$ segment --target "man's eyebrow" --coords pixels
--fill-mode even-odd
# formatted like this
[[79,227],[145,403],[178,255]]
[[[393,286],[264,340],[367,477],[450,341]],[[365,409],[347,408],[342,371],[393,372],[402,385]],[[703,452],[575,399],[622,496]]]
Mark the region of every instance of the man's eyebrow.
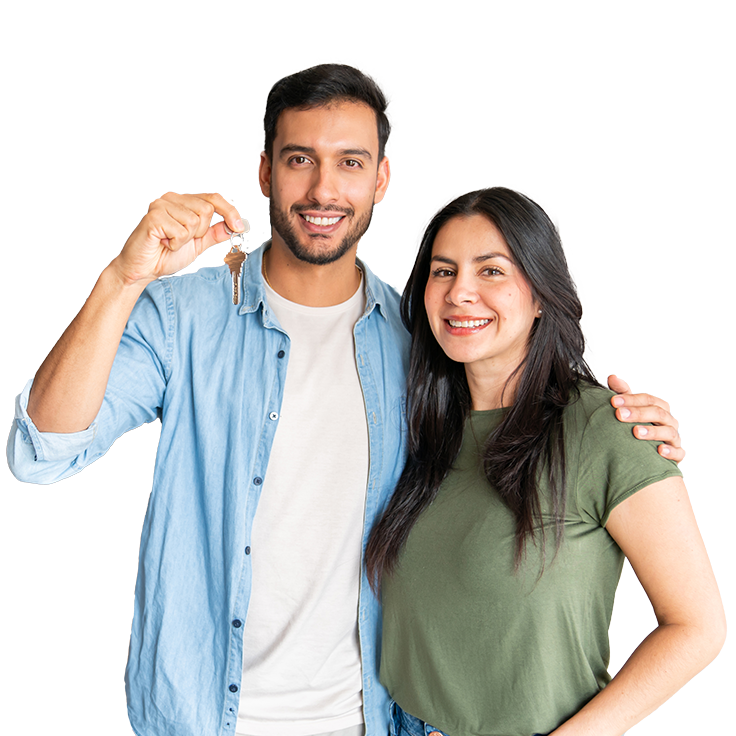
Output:
[[[281,156],[296,153],[306,154],[312,156],[316,156],[316,149],[308,146],[303,146],[296,144],[285,144],[280,150],[279,155]],[[367,149],[361,148],[349,148],[338,151],[338,155],[343,156],[353,156],[366,158],[367,160],[372,161],[372,155]]]
[[316,152],[315,149],[307,146],[302,146],[295,144],[287,144],[282,147],[279,152],[279,155],[282,156],[285,154],[295,153],[299,153],[311,155],[315,155]]
[[344,149],[340,151],[340,155],[347,156],[357,156],[366,158],[372,162],[372,157],[371,153],[367,149],[359,148],[352,149]]

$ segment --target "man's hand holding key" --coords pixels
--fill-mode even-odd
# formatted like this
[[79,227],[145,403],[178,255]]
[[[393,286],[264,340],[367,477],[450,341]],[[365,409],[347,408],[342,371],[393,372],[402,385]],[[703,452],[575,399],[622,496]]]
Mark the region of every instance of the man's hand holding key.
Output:
[[[39,431],[66,433],[81,431],[90,426],[101,406],[112,364],[125,326],[136,301],[147,284],[161,276],[172,274],[191,264],[203,251],[215,244],[230,239],[225,224],[235,233],[246,229],[236,208],[218,194],[183,195],[169,193],[151,203],[147,213],[128,239],[122,251],[104,270],[83,307],[52,350],[36,374],[29,398],[27,411]],[[212,216],[220,214],[225,221],[211,225]]]
[[[205,250],[211,246],[230,239],[226,224],[232,232],[241,233],[246,229],[236,208],[217,193],[207,194],[178,194],[169,192],[150,204],[149,210],[128,239],[122,251],[110,265],[125,286],[137,283],[143,286],[158,277],[172,274],[188,266]],[[212,217],[217,213],[225,220],[211,225]]]

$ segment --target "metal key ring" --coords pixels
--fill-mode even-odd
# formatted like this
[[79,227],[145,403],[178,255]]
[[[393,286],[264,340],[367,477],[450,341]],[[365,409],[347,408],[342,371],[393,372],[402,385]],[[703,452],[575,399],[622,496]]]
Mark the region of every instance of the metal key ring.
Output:
[[[230,236],[230,243],[232,251],[234,252],[241,249],[241,248],[245,243],[244,233],[237,233],[233,232]],[[236,242],[235,238],[239,238],[239,242]]]

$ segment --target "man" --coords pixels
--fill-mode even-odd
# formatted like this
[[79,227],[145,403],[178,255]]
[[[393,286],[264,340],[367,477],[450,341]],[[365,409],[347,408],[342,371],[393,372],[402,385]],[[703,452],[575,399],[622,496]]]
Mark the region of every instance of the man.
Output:
[[[398,296],[356,259],[357,245],[388,185],[391,172],[384,151],[389,132],[384,95],[370,79],[351,67],[324,65],[284,78],[270,91],[265,118],[266,143],[259,170],[261,189],[269,199],[273,239],[244,262],[241,303],[232,305],[230,273],[225,266],[171,279],[158,279],[190,264],[206,248],[244,229],[239,213],[219,195],[165,195],[153,204],[120,253],[103,272],[85,305],[19,398],[8,454],[13,472],[23,480],[48,483],[71,475],[102,455],[120,433],[159,417],[162,425],[153,489],[143,529],[126,687],[131,725],[139,735],[249,734],[253,736],[387,733],[388,698],[377,679],[381,613],[360,566],[369,530],[392,491],[403,464],[402,408],[408,339],[398,316]],[[675,422],[662,407],[637,408],[643,399],[626,396],[627,419],[645,421],[659,411],[665,424]],[[669,439],[676,460],[681,452],[675,428],[650,427],[648,438]],[[225,221],[210,226],[215,212]]]

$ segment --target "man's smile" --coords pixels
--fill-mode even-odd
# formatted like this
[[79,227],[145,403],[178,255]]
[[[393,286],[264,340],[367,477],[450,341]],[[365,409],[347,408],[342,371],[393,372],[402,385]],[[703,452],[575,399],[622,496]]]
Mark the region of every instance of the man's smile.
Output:
[[323,226],[332,225],[338,222],[343,217],[314,217],[307,215],[302,215],[303,218],[308,222],[312,224]]

